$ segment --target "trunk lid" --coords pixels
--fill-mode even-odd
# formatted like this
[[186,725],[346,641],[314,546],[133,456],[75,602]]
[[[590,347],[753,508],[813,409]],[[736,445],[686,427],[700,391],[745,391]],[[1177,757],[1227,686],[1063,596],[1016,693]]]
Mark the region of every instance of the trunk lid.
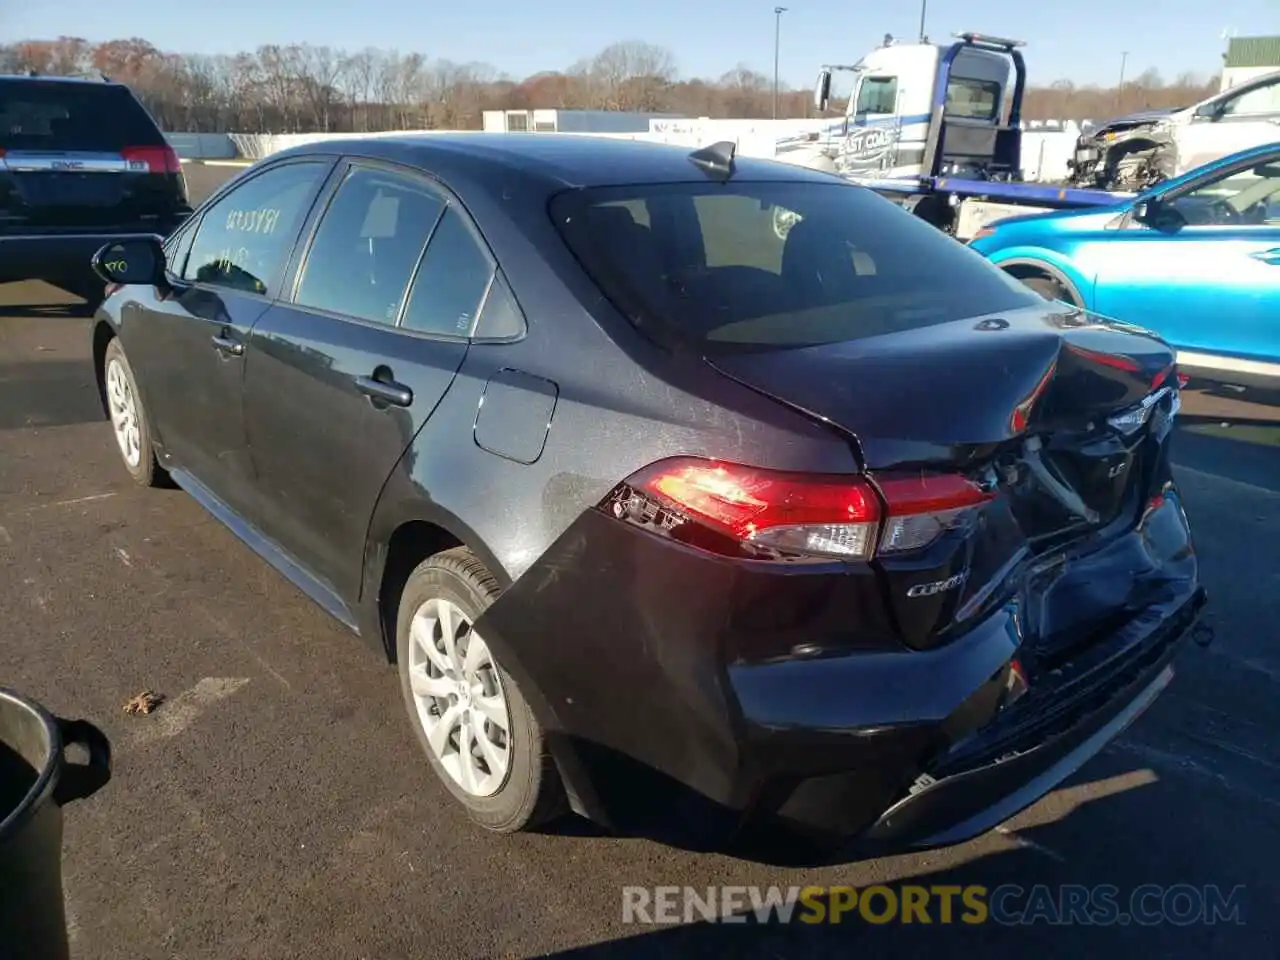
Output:
[[[1035,307],[848,342],[788,350],[717,355],[708,362],[736,380],[833,425],[850,437],[870,476],[938,472],[964,474],[992,495],[974,518],[919,554],[881,554],[877,559],[903,640],[913,648],[935,646],[1027,587],[1031,570],[1086,562],[1081,556],[1131,532],[1167,474],[1167,436],[1178,398],[1173,350],[1152,333],[1047,303]],[[1070,603],[1050,615],[1044,642],[1057,645],[1112,623],[1135,594],[1130,570],[1110,569],[1110,583],[1066,592]]]
[[0,232],[13,234],[34,231],[43,234],[119,227],[168,229],[177,211],[187,204],[186,187],[177,158],[148,114],[125,87],[115,84],[53,79],[7,80],[0,83],[0,210]]

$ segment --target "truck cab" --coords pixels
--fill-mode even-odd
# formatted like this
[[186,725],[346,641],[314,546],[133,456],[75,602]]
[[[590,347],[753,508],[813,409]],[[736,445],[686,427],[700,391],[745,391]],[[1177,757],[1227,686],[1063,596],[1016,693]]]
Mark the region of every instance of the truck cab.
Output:
[[887,35],[883,44],[852,66],[823,66],[815,87],[815,105],[820,111],[828,108],[834,72],[853,72],[854,82],[842,124],[829,125],[804,163],[849,177],[891,179],[943,176],[983,180],[1020,180],[1020,110],[1026,74],[1019,41],[963,32],[953,44],[899,43]]

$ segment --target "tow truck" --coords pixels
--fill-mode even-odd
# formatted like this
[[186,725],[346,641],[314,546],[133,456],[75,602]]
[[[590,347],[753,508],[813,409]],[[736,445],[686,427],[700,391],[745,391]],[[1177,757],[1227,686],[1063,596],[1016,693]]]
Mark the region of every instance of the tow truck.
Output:
[[983,227],[1007,217],[1058,209],[1108,205],[1135,194],[1024,181],[1021,162],[1022,104],[1028,75],[1020,41],[972,32],[957,33],[949,45],[933,44],[923,37],[916,43],[899,43],[887,34],[882,45],[853,65],[823,65],[814,88],[814,103],[820,114],[829,107],[833,77],[838,71],[854,74],[854,87],[843,118],[816,131],[778,142],[777,159],[836,173],[895,201],[963,242],[973,238]]

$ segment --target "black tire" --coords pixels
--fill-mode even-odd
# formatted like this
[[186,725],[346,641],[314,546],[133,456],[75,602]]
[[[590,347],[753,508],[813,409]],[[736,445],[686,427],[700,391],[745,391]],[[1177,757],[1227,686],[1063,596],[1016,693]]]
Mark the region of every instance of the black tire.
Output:
[[410,680],[410,627],[416,613],[428,600],[441,599],[454,603],[473,624],[501,593],[497,582],[470,549],[459,547],[437,554],[420,563],[409,576],[400,599],[396,635],[398,668],[402,695],[415,735],[435,774],[474,822],[490,831],[502,834],[533,830],[547,824],[565,811],[564,791],[557,769],[546,744],[544,735],[516,682],[497,663],[509,721],[510,761],[505,781],[493,795],[481,797],[465,792],[445,770],[430,747],[418,711]]
[[[153,445],[149,419],[138,390],[137,383],[125,352],[118,338],[113,338],[107,345],[103,359],[102,382],[108,418],[112,428],[112,438],[123,465],[133,481],[144,488],[165,485],[168,476],[158,462]],[[116,433],[109,382],[109,372],[114,364],[118,364],[127,383],[135,408],[138,434],[138,445],[140,453],[137,464],[131,464],[125,455]]]
[[1026,277],[1019,278],[1024,285],[1041,296],[1048,300],[1065,302],[1075,306],[1074,298],[1064,285],[1054,278],[1042,275],[1034,275]]

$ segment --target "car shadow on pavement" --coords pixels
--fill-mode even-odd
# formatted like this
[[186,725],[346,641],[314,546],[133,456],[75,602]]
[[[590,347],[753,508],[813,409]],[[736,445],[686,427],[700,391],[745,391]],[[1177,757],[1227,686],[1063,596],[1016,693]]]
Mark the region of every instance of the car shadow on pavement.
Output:
[[1195,391],[1207,398],[1271,406],[1276,408],[1277,418],[1280,418],[1280,389],[1267,389],[1259,387],[1241,387],[1192,379],[1184,389],[1184,392]]
[[[1267,860],[1231,822],[1233,813],[1265,825],[1269,819],[1240,799],[1203,788],[1189,794],[1187,781],[1166,781],[1121,749],[1102,756],[1089,769],[1111,775],[1060,790],[1061,803],[1032,808],[1001,829],[986,856],[966,846],[937,851],[924,860],[947,865],[931,872],[912,872],[920,857],[891,857],[807,876],[793,873],[777,878],[777,897],[798,901],[787,923],[755,914],[759,903],[769,904],[769,888],[736,890],[739,922],[710,921],[706,905],[722,891],[670,889],[661,914],[659,888],[619,888],[617,916],[627,923],[625,903],[641,906],[630,918],[636,935],[550,955],[559,958],[583,957],[778,958],[867,956],[905,958],[955,954],[1026,959],[1153,956],[1267,956],[1276,929],[1267,909],[1277,891]],[[920,905],[914,912],[902,910],[908,896]],[[1274,823],[1262,831],[1274,840],[1280,831]]]
[[1172,450],[1174,465],[1272,491],[1280,490],[1280,391],[1236,390],[1227,387],[1198,383],[1183,392],[1183,408],[1177,417],[1178,431]]
[[6,318],[17,319],[82,319],[91,318],[95,312],[95,307],[86,301],[67,303],[51,303],[8,305],[0,306],[0,311]]
[[31,360],[17,363],[0,363],[0,430],[52,427],[99,422],[106,419],[92,366],[87,360],[41,359],[38,353]]

